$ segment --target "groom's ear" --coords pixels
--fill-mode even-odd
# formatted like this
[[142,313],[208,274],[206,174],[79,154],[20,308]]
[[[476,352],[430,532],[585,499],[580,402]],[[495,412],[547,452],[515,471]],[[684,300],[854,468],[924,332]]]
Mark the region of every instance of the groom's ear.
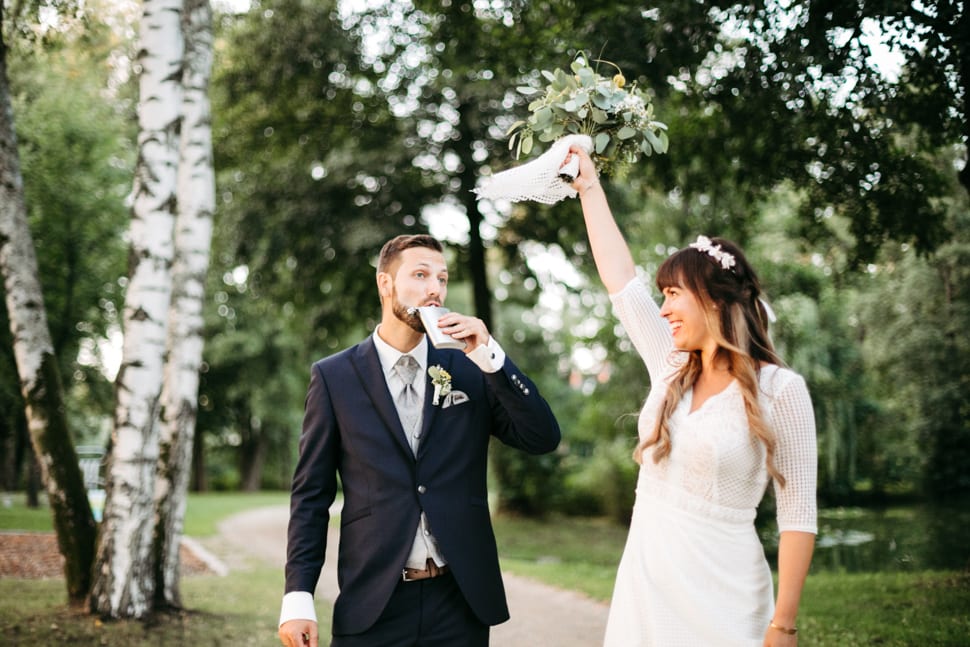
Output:
[[376,281],[380,297],[382,301],[386,298],[390,297],[393,291],[393,280],[390,274],[386,272],[379,272],[376,276]]

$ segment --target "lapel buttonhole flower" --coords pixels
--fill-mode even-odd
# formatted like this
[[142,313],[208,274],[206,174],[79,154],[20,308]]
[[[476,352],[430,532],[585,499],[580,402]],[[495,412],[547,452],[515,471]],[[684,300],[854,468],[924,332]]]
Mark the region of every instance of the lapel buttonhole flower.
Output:
[[435,365],[428,368],[428,373],[432,380],[434,386],[433,405],[438,406],[442,396],[447,396],[451,391],[451,375],[439,365]]

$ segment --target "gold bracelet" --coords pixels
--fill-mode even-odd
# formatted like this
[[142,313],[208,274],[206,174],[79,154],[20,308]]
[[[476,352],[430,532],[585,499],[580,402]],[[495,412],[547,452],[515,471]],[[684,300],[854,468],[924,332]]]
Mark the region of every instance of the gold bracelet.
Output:
[[581,192],[578,192],[580,198],[593,187],[600,185],[599,177],[595,177]]
[[793,627],[789,628],[780,626],[776,624],[772,621],[769,622],[769,627],[773,629],[777,630],[789,635],[795,635],[797,632],[797,628]]

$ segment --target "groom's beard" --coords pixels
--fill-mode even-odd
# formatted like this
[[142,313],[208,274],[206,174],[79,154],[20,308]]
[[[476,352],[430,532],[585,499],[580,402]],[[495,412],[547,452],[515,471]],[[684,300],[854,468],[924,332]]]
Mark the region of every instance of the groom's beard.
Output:
[[392,312],[396,317],[417,332],[425,334],[426,330],[420,318],[416,309],[409,313],[412,307],[403,305],[397,298],[396,289],[392,289]]

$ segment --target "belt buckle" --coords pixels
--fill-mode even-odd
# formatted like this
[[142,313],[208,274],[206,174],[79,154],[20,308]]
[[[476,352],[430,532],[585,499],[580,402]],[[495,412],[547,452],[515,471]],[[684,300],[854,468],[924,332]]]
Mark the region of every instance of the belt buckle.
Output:
[[406,582],[417,581],[422,578],[409,578],[408,575],[408,568],[402,568],[402,581]]

